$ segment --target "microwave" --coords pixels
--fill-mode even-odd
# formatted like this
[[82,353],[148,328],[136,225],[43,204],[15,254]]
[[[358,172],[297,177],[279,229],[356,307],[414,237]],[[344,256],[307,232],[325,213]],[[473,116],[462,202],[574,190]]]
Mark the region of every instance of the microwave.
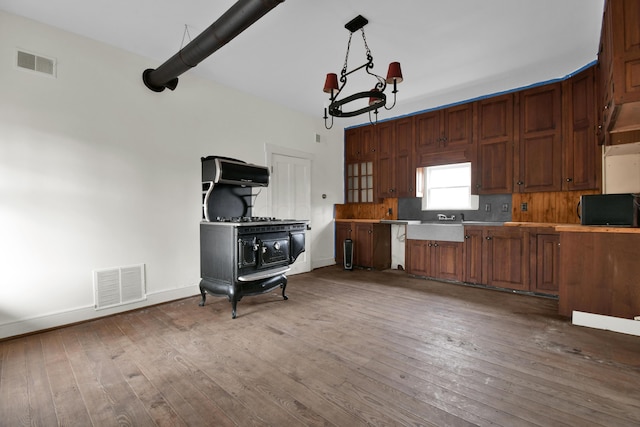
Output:
[[598,195],[582,195],[579,204],[580,219],[582,225],[595,225],[606,226],[629,227],[638,227],[638,218],[640,198],[636,195],[632,194],[600,194]]

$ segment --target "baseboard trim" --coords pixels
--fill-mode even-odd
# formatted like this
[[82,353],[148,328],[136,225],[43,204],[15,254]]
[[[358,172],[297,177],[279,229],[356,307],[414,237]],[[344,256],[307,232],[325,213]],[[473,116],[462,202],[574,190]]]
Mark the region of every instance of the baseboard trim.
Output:
[[321,268],[333,265],[337,264],[336,263],[334,258],[325,258],[327,259],[312,260],[312,269]]
[[638,336],[640,336],[640,321],[636,320],[622,318],[577,311],[573,311],[572,316],[572,324],[579,326],[583,326],[598,329],[606,330]]
[[185,287],[152,293],[148,293],[145,300],[106,309],[96,311],[93,305],[76,308],[59,312],[50,313],[0,324],[0,340],[11,338],[82,322],[88,321],[107,316],[188,297],[200,294],[198,285],[190,285]]

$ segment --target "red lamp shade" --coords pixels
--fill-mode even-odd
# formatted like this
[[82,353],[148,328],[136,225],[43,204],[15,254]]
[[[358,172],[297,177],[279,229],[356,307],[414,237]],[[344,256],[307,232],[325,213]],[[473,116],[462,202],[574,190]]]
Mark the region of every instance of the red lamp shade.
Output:
[[[382,102],[383,101],[379,98],[375,97],[370,97],[369,100],[369,104],[370,106],[380,102]],[[370,92],[380,93],[380,90],[377,88],[373,88]]]
[[399,62],[393,62],[389,64],[389,66],[386,80],[387,84],[392,84],[395,80],[396,83],[400,83],[404,80],[403,79],[401,68]]
[[338,83],[337,74],[333,73],[328,73],[326,77],[326,78],[323,91],[326,93],[334,94],[333,93],[338,91]]

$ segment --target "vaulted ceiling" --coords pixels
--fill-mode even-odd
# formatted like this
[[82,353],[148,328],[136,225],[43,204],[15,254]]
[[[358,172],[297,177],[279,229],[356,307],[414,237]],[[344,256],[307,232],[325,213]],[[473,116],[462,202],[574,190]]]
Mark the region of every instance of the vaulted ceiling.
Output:
[[[338,73],[343,66],[349,33],[343,26],[360,13],[370,21],[365,27],[366,38],[374,58],[374,71],[385,76],[388,62],[400,61],[405,81],[399,86],[398,104],[394,110],[380,114],[382,119],[564,77],[596,60],[604,0],[320,0],[286,0],[189,72],[255,95],[304,113],[320,117],[328,99],[322,88],[326,72]],[[30,18],[149,58],[148,68],[156,68],[209,26],[234,4],[235,0],[0,0],[0,10]],[[349,60],[349,70],[365,63],[364,46],[359,33],[354,33]],[[349,92],[370,89],[371,81],[360,83],[356,75],[345,90]],[[161,96],[171,96],[170,90]]]

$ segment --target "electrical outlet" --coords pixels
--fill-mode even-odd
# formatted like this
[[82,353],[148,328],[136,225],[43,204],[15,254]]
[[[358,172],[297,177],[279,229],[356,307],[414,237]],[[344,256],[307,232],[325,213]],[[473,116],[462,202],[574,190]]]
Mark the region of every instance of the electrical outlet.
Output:
[[502,212],[509,212],[509,205],[508,203],[504,203],[503,205],[502,203]]
[[491,205],[490,203],[486,203],[485,206],[485,212],[490,212],[491,210]]
[[526,212],[528,209],[528,204],[526,203],[521,203],[521,210],[522,212]]

